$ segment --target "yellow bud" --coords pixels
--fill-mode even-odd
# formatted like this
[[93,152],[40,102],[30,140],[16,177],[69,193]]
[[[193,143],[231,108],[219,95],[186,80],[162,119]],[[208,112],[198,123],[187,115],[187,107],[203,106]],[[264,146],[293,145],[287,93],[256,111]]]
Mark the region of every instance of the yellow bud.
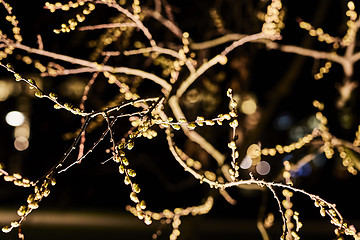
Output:
[[130,165],[129,164],[129,162],[127,158],[125,157],[122,158],[122,163],[126,166]]
[[231,149],[236,149],[236,145],[235,141],[230,141],[232,142],[228,143],[228,147]]
[[5,233],[9,233],[12,229],[12,227],[8,226],[6,226],[2,228],[2,231]]
[[130,150],[134,147],[134,142],[129,142],[127,145],[127,149]]
[[144,200],[142,200],[139,204],[141,209],[144,210],[146,208],[146,204]]
[[32,209],[37,209],[39,207],[38,203],[34,202],[32,203],[31,203],[27,206]]
[[227,58],[228,57],[219,55],[219,62],[221,65],[225,65],[227,62]]
[[120,174],[123,174],[125,172],[125,168],[122,164],[121,166],[120,164],[119,169]]
[[175,124],[170,125],[174,128],[172,129],[179,130],[181,129],[180,126],[181,125]]
[[189,123],[187,127],[190,129],[188,130],[194,130],[196,127],[197,126],[193,123]]
[[35,95],[36,97],[41,98],[45,96],[40,92],[36,92]]
[[138,184],[134,183],[132,186],[133,191],[136,193],[140,193],[141,190]]
[[25,214],[27,210],[27,206],[21,206],[17,212],[17,213],[20,217],[25,215]]
[[130,177],[135,177],[136,176],[136,172],[134,170],[130,169],[128,169],[127,172]]
[[130,198],[133,202],[138,203],[139,201],[139,200],[135,192],[131,192],[130,197]]
[[11,226],[15,228],[20,226],[19,222],[17,221],[12,221],[11,224]]
[[146,215],[144,221],[146,225],[150,225],[152,222],[151,217],[148,215]]
[[131,182],[130,178],[127,176],[124,178],[124,183],[127,185],[129,185]]

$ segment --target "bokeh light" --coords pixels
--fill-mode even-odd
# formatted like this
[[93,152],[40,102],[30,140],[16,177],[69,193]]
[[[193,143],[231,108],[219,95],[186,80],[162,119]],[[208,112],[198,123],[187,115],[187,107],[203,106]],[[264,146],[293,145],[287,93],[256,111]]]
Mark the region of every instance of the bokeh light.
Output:
[[269,163],[265,161],[260,161],[256,166],[256,170],[258,174],[263,175],[267,175],[270,171],[271,168]]
[[248,155],[246,155],[240,164],[240,168],[245,169],[249,169],[252,165],[252,160],[250,156]]
[[4,81],[0,81],[0,101],[5,101],[10,95],[12,91],[12,87],[11,86],[8,82]]
[[21,125],[16,127],[14,130],[14,136],[15,138],[20,137],[24,137],[29,138],[30,134],[30,128],[28,124],[26,123],[25,123]]
[[17,111],[10,111],[6,116],[6,122],[11,126],[19,126],[23,124],[25,120],[25,116],[21,112]]
[[280,131],[285,130],[286,130],[290,129],[294,122],[294,119],[292,115],[288,113],[282,113],[274,119],[273,125],[275,129]]
[[241,107],[241,111],[245,114],[250,115],[255,113],[257,109],[257,105],[254,99],[252,98],[248,99],[247,99],[242,102]]
[[19,151],[23,151],[27,149],[29,145],[29,141],[26,137],[20,136],[21,137],[17,137],[14,142],[14,147]]

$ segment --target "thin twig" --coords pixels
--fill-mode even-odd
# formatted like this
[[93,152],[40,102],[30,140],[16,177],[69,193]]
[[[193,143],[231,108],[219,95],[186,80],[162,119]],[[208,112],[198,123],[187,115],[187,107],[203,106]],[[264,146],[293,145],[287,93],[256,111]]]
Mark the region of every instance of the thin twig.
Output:
[[[124,67],[114,67],[106,65],[102,66],[97,63],[68,56],[44,50],[29,47],[21,44],[8,41],[7,44],[19,49],[35,54],[48,57],[83,66],[88,67],[88,69],[81,68],[81,72],[107,71],[113,73],[121,73],[138,76],[147,79],[151,80],[156,83],[163,87],[166,91],[170,92],[171,88],[172,88],[170,84],[165,80],[155,75],[141,70]],[[74,75],[77,72],[73,72]]]
[[94,30],[100,29],[117,28],[132,27],[136,27],[138,26],[134,23],[130,22],[128,23],[116,23],[100,24],[96,25],[88,26],[79,27],[78,29],[79,31]]

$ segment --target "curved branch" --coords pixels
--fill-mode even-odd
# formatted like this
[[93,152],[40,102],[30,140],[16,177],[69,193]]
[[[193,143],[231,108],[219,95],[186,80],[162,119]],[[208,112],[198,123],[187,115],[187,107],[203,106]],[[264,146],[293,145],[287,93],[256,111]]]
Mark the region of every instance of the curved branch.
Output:
[[[182,125],[181,126],[181,127],[185,135],[192,141],[196,143],[202,148],[216,160],[218,164],[218,166],[222,166],[223,165],[225,160],[225,156],[212,146],[208,141],[195,131],[193,131],[189,130],[186,126]],[[179,121],[181,118],[186,119],[184,114],[183,113],[179,104],[179,98],[175,95],[170,98],[168,102],[170,107],[176,118]]]
[[219,55],[217,55],[209,61],[202,64],[196,71],[189,75],[189,77],[181,84],[176,93],[177,98],[178,97],[181,97],[182,95],[194,81],[198,79],[199,75],[200,76],[206,71],[213,66],[219,62],[223,59],[223,56]]
[[[8,44],[16,48],[35,54],[48,57],[55,59],[60,60],[74,64],[80,65],[88,68],[88,72],[107,71],[113,73],[121,73],[138,76],[147,79],[151,80],[156,83],[163,87],[167,92],[170,92],[172,87],[167,81],[155,75],[141,70],[124,67],[114,67],[106,65],[101,65],[95,62],[93,62],[64,55],[56,53],[29,47],[21,44],[22,43],[15,43],[9,41]],[[85,73],[87,69],[82,68],[80,71]]]
[[190,44],[190,48],[194,50],[199,50],[208,49],[223,44],[227,42],[239,40],[247,35],[242,34],[234,33],[232,34],[228,34],[218,38],[203,42],[197,43],[192,43]]
[[[122,7],[114,1],[108,1],[96,0],[95,3],[100,4],[104,4],[110,7],[114,8],[125,15],[134,22],[137,26],[144,34],[148,39],[150,43],[151,46],[155,46],[157,45],[151,34],[148,29],[148,28],[145,27],[140,19],[136,16],[130,12],[126,9]],[[87,1],[91,1],[93,0],[89,0]]]

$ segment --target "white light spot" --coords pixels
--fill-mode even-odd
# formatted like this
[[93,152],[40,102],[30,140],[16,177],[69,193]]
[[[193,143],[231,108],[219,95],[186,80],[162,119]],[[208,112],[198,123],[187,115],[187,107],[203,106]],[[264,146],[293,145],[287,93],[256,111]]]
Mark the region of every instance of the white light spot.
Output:
[[240,167],[243,169],[247,169],[251,167],[252,165],[252,160],[250,156],[246,155],[240,164]]
[[270,168],[271,168],[269,163],[265,161],[261,161],[257,164],[256,169],[256,171],[261,175],[266,175],[270,172]]
[[6,119],[5,117],[7,123],[12,126],[19,126],[23,124],[25,120],[25,117],[21,112],[17,111],[11,111],[6,115]]
[[17,137],[14,142],[14,147],[19,151],[23,151],[27,149],[29,145],[29,142],[27,138],[25,137]]

